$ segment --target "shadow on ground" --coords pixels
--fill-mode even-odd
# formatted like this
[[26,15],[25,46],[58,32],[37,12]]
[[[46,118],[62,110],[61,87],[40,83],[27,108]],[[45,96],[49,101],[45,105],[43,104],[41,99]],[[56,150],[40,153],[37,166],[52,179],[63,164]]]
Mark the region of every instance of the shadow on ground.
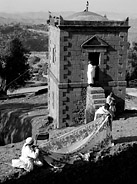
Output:
[[102,183],[109,184],[117,184],[130,183],[135,184],[137,180],[136,170],[137,166],[137,143],[132,143],[134,144],[124,144],[110,148],[101,152],[100,157],[96,161],[94,160],[90,162],[86,162],[80,161],[72,165],[67,165],[61,170],[51,170],[53,169],[47,167],[39,168],[35,168],[33,172],[26,174],[28,175],[22,175],[19,179],[15,179],[19,176],[18,175],[14,176],[11,180],[6,182],[8,184],[25,184],[35,184],[39,183],[54,184],[58,183],[61,184],[73,184],[71,183],[78,184],[92,184],[90,183],[97,184],[95,183],[102,184]]
[[132,110],[130,109],[126,109],[123,113],[118,115],[113,119],[118,120],[121,118],[123,118],[125,120],[132,117],[137,117],[137,110],[133,109]]
[[115,144],[129,142],[133,142],[137,141],[137,136],[130,136],[126,137],[121,137],[114,141]]

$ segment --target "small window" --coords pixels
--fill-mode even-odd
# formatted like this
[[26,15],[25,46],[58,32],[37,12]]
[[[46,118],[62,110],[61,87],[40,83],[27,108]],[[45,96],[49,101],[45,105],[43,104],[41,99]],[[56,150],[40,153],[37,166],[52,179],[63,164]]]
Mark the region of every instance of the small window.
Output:
[[56,48],[54,46],[53,51],[53,57],[52,55],[53,59],[53,63],[55,63],[56,57]]
[[54,92],[52,92],[52,106],[54,110]]

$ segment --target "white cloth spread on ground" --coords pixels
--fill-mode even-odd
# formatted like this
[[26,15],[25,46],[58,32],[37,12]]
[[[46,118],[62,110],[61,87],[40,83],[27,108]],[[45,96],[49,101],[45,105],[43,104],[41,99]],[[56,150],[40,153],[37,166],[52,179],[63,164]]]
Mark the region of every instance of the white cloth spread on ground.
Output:
[[[105,115],[100,118],[99,118],[92,122],[80,126],[75,129],[73,129],[69,132],[65,133],[65,134],[58,137],[42,143],[39,146],[40,151],[43,158],[47,163],[53,167],[63,167],[66,163],[71,164],[73,164],[75,160],[80,160],[81,158],[88,161],[90,154],[93,150],[94,146],[101,145],[101,147],[104,145],[108,145],[111,140],[111,131],[109,121],[109,116]],[[23,145],[21,158],[17,159],[13,159],[12,162],[12,166],[15,167],[19,168],[23,168],[28,171],[31,171],[38,155],[38,151],[34,153],[35,152],[29,148],[31,147],[25,144]]]
[[75,160],[80,159],[81,155],[81,154],[85,156],[83,157],[86,158],[88,154],[88,157],[90,152],[93,149],[94,145],[100,144],[104,144],[108,145],[109,141],[111,142],[110,137],[111,139],[111,133],[108,121],[109,116],[105,115],[93,122],[89,123],[85,125],[81,125],[78,129],[72,131],[65,134],[46,143],[43,142],[40,146],[40,148],[42,152],[44,158],[47,163],[52,166],[64,166],[66,163],[73,164]]

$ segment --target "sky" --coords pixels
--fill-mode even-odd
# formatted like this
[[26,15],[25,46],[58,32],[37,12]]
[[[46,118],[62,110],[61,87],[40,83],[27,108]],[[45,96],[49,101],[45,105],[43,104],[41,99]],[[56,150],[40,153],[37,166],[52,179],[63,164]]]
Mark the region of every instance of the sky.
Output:
[[[19,12],[29,12],[50,11],[54,12],[69,11],[79,12],[84,10],[86,6],[86,0],[0,0],[0,12],[8,12],[12,13]],[[137,13],[137,0],[89,0],[89,11],[96,12],[102,11],[105,12],[127,13]]]

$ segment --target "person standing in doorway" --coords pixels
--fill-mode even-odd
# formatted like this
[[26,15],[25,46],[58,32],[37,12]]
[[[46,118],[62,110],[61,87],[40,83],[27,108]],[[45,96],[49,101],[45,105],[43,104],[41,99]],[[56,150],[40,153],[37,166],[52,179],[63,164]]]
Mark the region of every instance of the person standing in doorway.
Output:
[[88,64],[87,76],[88,80],[88,85],[92,86],[90,87],[94,86],[95,70],[96,67],[92,64],[92,61],[89,61]]

